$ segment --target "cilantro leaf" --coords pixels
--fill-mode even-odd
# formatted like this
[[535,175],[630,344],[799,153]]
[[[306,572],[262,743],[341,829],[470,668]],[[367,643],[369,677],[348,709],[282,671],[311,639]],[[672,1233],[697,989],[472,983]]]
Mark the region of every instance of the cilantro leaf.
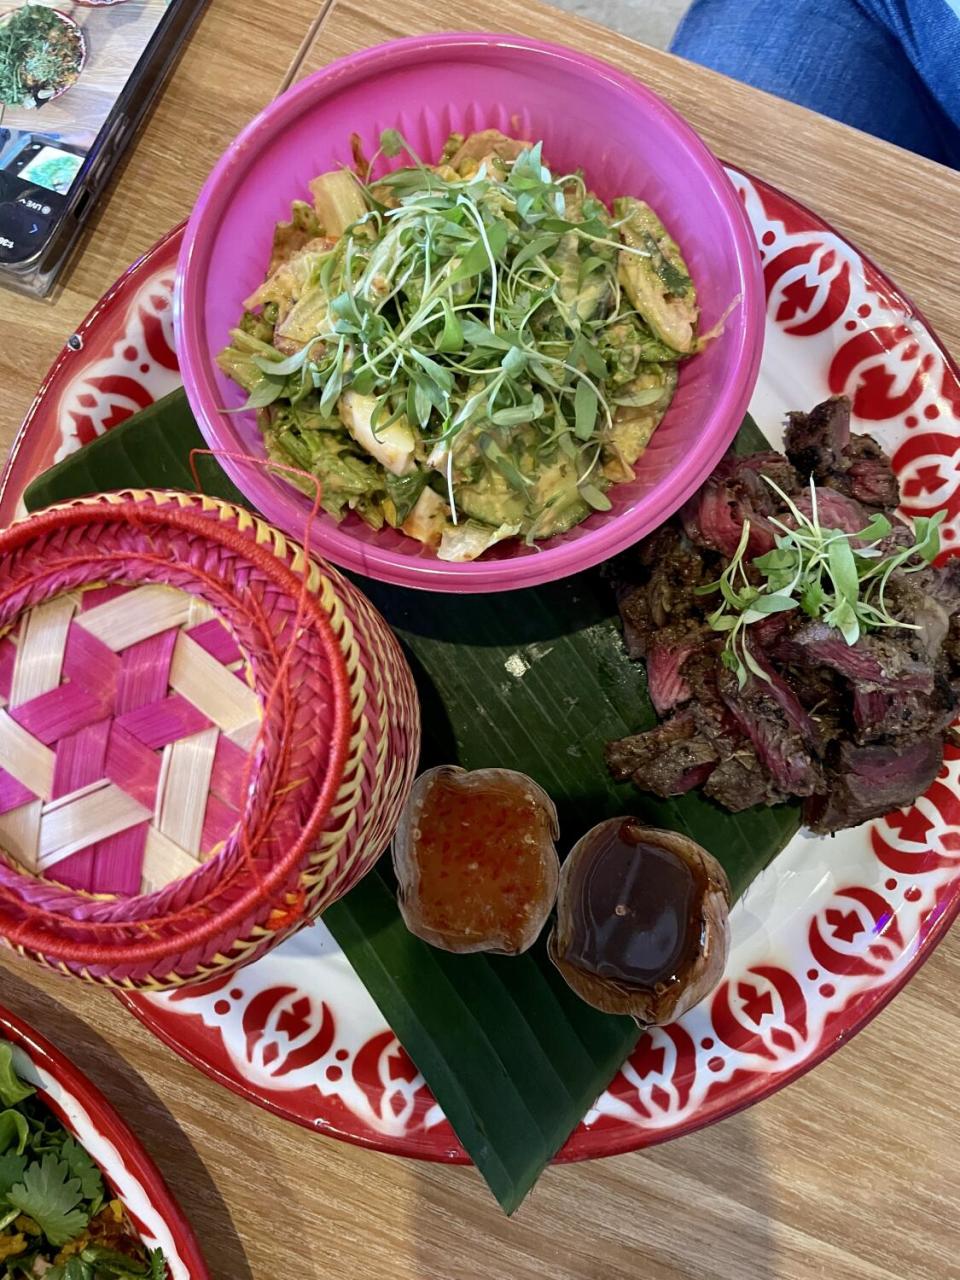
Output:
[[[168,1271],[166,1261],[160,1250],[153,1250],[142,1260],[100,1245],[84,1246],[76,1261],[87,1266],[91,1280],[168,1280]],[[70,1272],[64,1271],[63,1280],[71,1280]]]
[[81,1181],[71,1175],[70,1165],[48,1153],[41,1162],[34,1162],[27,1167],[20,1182],[11,1187],[7,1194],[9,1202],[35,1221],[52,1245],[63,1246],[74,1239],[88,1226],[89,1216],[81,1207]]
[[44,1280],[90,1280],[92,1272],[77,1256],[73,1256],[64,1263],[53,1267],[44,1273]]
[[8,1151],[0,1156],[0,1202],[5,1202],[8,1193],[13,1185],[21,1180],[27,1165],[27,1157],[14,1151]]
[[94,1201],[101,1200],[105,1191],[100,1170],[83,1147],[78,1144],[71,1136],[63,1144],[60,1154],[62,1160],[68,1165],[71,1176],[79,1180],[84,1200]]
[[819,580],[813,580],[804,587],[801,599],[801,606],[807,615],[813,618],[821,616],[827,597]]
[[[7,1259],[6,1264],[7,1270],[4,1274],[4,1280],[12,1280],[16,1277],[36,1277],[35,1265],[41,1256],[38,1252],[30,1251]],[[44,1280],[63,1280],[63,1274],[61,1268],[53,1268],[45,1273]]]

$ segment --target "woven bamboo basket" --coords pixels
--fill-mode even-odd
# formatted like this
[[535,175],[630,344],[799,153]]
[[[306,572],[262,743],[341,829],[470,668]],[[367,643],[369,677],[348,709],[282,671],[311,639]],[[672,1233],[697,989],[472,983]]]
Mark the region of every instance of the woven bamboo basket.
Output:
[[154,491],[101,495],[40,513],[0,533],[0,937],[17,951],[71,975],[126,989],[159,990],[206,979],[253,960],[321,912],[369,871],[389,841],[412,783],[419,750],[419,711],[412,677],[396,640],[379,615],[351,584],[248,511],[197,495]]

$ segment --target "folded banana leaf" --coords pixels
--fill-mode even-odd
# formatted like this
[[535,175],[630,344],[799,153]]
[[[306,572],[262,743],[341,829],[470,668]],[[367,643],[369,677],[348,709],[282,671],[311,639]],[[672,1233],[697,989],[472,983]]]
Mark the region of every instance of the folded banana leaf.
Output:
[[[713,852],[726,868],[737,897],[787,842],[799,824],[794,806],[726,814],[695,793],[663,802],[612,782],[602,762],[603,743],[655,724],[641,667],[626,658],[611,593],[599,569],[565,581],[503,596],[448,596],[357,579],[401,639],[417,680],[424,722],[423,768],[442,762],[515,768],[533,776],[555,799],[561,820],[562,852],[593,824],[607,817],[631,812],[652,825],[682,830]],[[512,1213],[634,1047],[639,1032],[631,1020],[600,1014],[574,997],[546,958],[544,940],[522,958],[453,955],[433,949],[408,933],[397,910],[391,871],[384,863],[323,916],[326,923],[430,1087],[466,1149],[506,1212]],[[205,447],[182,392],[177,391],[54,467],[32,484],[24,498],[30,510],[93,492],[132,487],[196,488],[189,461],[191,450]],[[238,502],[239,494],[213,459],[197,459],[202,490]],[[765,447],[764,438],[748,418],[736,442],[741,453]]]

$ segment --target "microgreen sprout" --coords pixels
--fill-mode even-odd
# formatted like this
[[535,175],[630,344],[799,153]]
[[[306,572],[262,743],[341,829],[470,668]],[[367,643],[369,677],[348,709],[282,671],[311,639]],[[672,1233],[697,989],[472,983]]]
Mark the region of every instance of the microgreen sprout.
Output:
[[742,688],[750,673],[765,680],[769,678],[748,646],[747,627],[773,614],[797,609],[839,631],[848,645],[855,645],[862,634],[881,628],[917,629],[916,624],[890,614],[884,595],[894,572],[913,573],[931,563],[940,551],[939,529],[946,512],[913,520],[914,541],[890,551],[883,547],[892,532],[891,522],[884,514],[875,514],[864,528],[853,534],[820,524],[817,488],[811,480],[809,517],[768,475],[761,478],[778,494],[793,523],[771,516],[768,521],[778,532],[773,549],[745,564],[751,525],[745,520],[738,547],[718,580],[696,589],[699,595],[719,591],[723,600],[707,620],[712,629],[726,635],[722,661],[735,673]]
[[[296,259],[292,300],[286,297],[260,339],[260,313],[248,313],[220,365],[249,392],[245,408],[256,409],[270,446],[314,463],[325,481],[324,506],[338,515],[349,505],[371,520],[386,487],[392,522],[400,522],[425,484],[442,496],[453,526],[473,519],[544,536],[612,505],[605,491],[637,458],[674,392],[679,352],[656,334],[638,308],[652,299],[686,294],[694,326],[697,313],[690,278],[670,258],[669,237],[620,235],[639,203],[625,196],[614,213],[589,192],[580,173],[553,174],[544,162],[539,142],[502,161],[492,152],[475,164],[427,166],[396,131],[387,130],[368,165],[355,144],[356,173],[323,175],[338,194],[333,238],[321,241],[320,205],[313,239]],[[370,467],[370,454],[385,468],[398,432],[407,432],[409,462],[423,478],[402,488],[374,469],[362,494],[357,466]],[[343,407],[350,391],[365,399],[364,445]],[[651,276],[640,304],[623,266],[637,261]],[[639,422],[624,464],[616,424],[631,417]],[[403,155],[404,165],[384,173],[382,159]],[[644,225],[660,226],[644,205]],[[338,498],[340,481],[355,486]]]

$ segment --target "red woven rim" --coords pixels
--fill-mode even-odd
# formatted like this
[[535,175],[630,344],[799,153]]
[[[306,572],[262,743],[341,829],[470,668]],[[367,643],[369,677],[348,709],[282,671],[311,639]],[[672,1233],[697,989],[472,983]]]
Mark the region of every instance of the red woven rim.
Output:
[[[17,919],[0,903],[0,930],[14,945],[81,966],[143,964],[204,945],[250,916],[280,889],[313,848],[335,800],[343,775],[351,731],[350,701],[347,670],[341,647],[317,598],[305,588],[303,579],[283,563],[269,546],[262,546],[234,526],[197,510],[178,506],[163,507],[131,499],[109,504],[87,503],[45,511],[0,533],[0,556],[8,556],[26,547],[34,538],[66,529],[115,523],[150,528],[167,527],[217,542],[254,565],[266,577],[301,604],[303,619],[316,629],[327,664],[333,698],[329,768],[312,809],[295,843],[231,902],[213,916],[170,938],[104,945],[66,940],[51,928]],[[103,563],[105,557],[90,557],[91,563]]]

